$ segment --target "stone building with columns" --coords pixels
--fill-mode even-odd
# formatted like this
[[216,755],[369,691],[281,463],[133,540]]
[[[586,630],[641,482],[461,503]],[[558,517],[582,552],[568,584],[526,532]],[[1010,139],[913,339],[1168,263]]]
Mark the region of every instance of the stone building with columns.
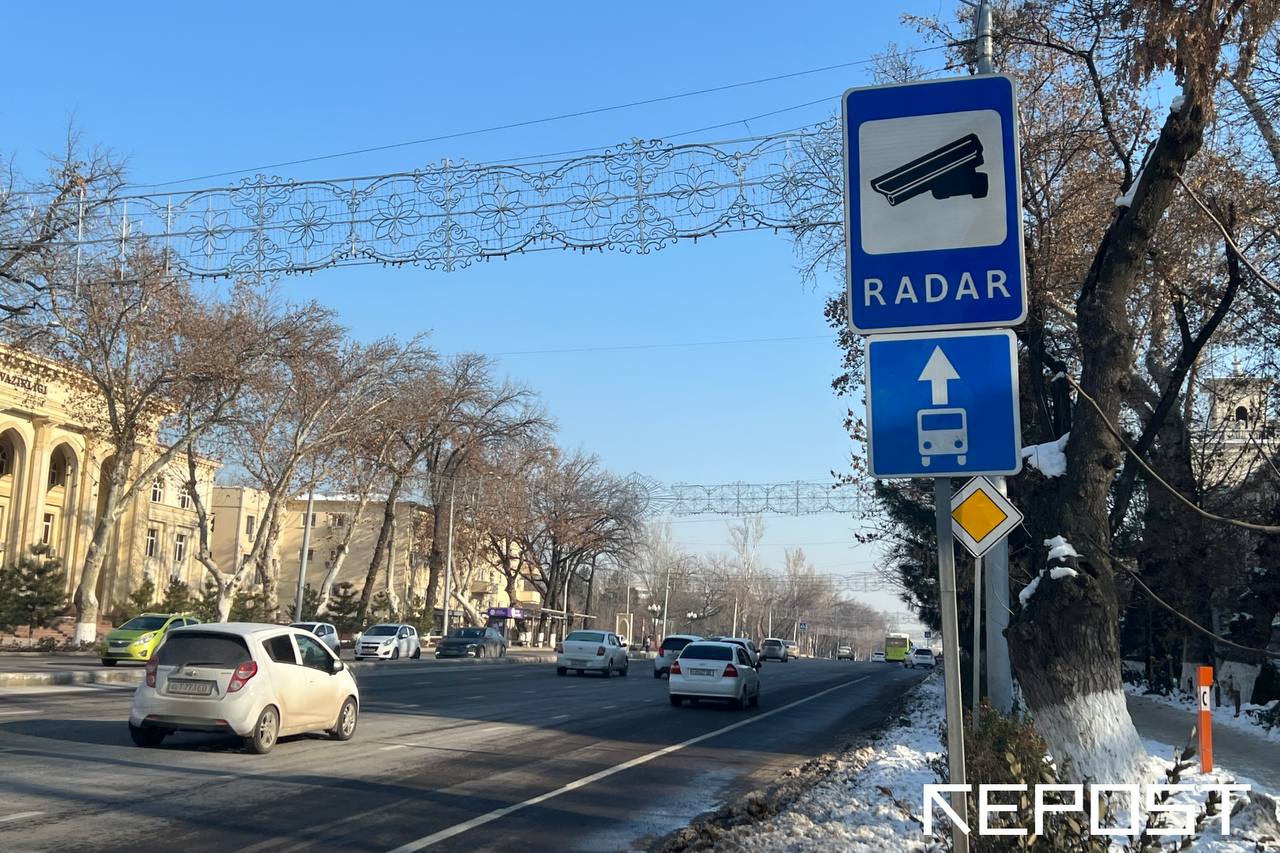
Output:
[[[85,406],[93,403],[86,378],[66,366],[20,350],[0,345],[0,560],[14,564],[34,544],[47,544],[64,565],[68,595],[73,594],[97,518],[101,517],[104,494],[100,493],[104,464],[111,464],[112,448],[96,436],[84,416]],[[200,568],[193,559],[197,515],[185,488],[186,474],[184,460],[170,472],[135,494],[111,533],[97,591],[101,612],[107,612],[149,577],[161,589],[172,576],[200,585]],[[197,477],[208,500],[218,465],[211,460],[200,460]]]

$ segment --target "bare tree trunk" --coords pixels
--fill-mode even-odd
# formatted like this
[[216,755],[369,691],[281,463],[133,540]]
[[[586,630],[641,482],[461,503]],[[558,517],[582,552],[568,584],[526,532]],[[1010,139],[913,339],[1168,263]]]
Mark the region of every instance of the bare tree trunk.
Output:
[[1124,453],[1110,426],[1120,423],[1119,414],[1132,367],[1134,334],[1127,302],[1147,260],[1157,226],[1171,200],[1180,173],[1199,149],[1203,138],[1208,92],[1185,91],[1183,108],[1170,115],[1142,173],[1130,207],[1120,209],[1104,236],[1076,303],[1082,363],[1081,387],[1097,401],[1100,412],[1082,397],[1075,404],[1067,455],[1070,462],[1066,474],[1045,491],[1034,524],[1044,538],[1062,535],[1082,553],[1078,577],[1044,580],[1009,628],[1011,655],[1029,708],[1054,757],[1071,760],[1070,778],[1105,781],[1138,778],[1146,753],[1126,709],[1120,678],[1117,588],[1110,560],[1109,494]]
[[378,539],[374,547],[361,594],[358,612],[358,620],[362,623],[366,620],[377,577],[380,570],[389,539],[394,528],[395,506],[404,481],[404,474],[396,474],[390,485],[384,505],[383,519]]
[[[446,551],[448,536],[448,510],[443,508],[449,504],[447,498],[442,500],[433,499],[431,544],[428,554],[428,579],[425,595],[428,610],[434,608],[437,595],[439,591],[440,579],[446,563]],[[448,612],[449,602],[443,602],[444,610]]]
[[129,466],[126,461],[118,461],[112,468],[108,478],[104,512],[95,524],[93,536],[88,547],[74,599],[76,609],[75,640],[78,645],[96,643],[99,602],[96,595],[99,576],[105,559],[108,539],[124,508],[120,496],[124,481],[128,476]]

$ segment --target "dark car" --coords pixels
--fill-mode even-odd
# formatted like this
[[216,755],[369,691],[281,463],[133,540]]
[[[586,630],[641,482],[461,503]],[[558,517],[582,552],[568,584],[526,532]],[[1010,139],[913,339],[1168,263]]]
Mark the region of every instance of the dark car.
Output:
[[506,642],[502,635],[493,628],[473,627],[456,629],[437,642],[435,654],[435,658],[462,657],[501,657],[506,655]]

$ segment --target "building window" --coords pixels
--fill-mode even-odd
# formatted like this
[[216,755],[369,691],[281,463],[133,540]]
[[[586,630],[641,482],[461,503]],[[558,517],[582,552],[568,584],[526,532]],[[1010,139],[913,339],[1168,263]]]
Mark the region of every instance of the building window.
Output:
[[151,489],[151,501],[158,503],[163,502],[164,492],[163,482],[157,478],[153,483]]
[[180,566],[185,563],[187,544],[187,533],[178,533],[175,535],[174,550],[174,558],[175,564]]
[[[310,526],[314,528],[316,524],[317,513],[310,513]],[[305,527],[307,523],[307,513],[303,512],[303,517],[301,522],[301,526]]]
[[216,513],[210,513],[208,516],[208,523],[210,533],[214,532],[216,523]]
[[179,504],[182,509],[190,509],[191,505],[191,494],[187,488],[183,488],[179,494]]
[[330,549],[329,555],[329,559],[330,563],[336,562],[338,552],[337,549]]
[[62,483],[62,466],[55,460],[51,460],[49,468],[48,487],[53,488]]
[[306,558],[309,563],[313,562],[315,558],[314,549],[309,548],[306,552]]
[[149,558],[153,558],[157,555],[158,539],[158,528],[149,528],[146,537],[145,555]]
[[252,515],[246,516],[245,531],[245,535],[251,538],[254,534],[256,523],[256,518]]
[[9,453],[7,447],[0,445],[0,477],[7,476],[10,472],[10,468]]
[[41,545],[51,545],[53,538],[54,515],[50,513],[43,514]]
[[341,513],[330,514],[330,526],[340,528],[344,527],[346,523],[346,514]]
[[1238,406],[1235,411],[1235,421],[1242,423],[1247,423],[1249,420],[1249,415],[1247,407],[1243,406]]

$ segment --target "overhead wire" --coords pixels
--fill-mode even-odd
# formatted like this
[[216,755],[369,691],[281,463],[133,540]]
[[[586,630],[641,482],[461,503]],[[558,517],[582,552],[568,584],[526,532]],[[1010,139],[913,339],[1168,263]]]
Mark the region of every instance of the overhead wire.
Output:
[[[480,128],[320,155],[160,182],[126,185],[132,188],[154,188],[224,177],[256,171],[300,165],[438,142],[611,112],[709,94],[874,63],[877,58],[871,57],[798,71],[638,100]],[[917,55],[942,50],[943,45],[907,50],[907,55]]]

